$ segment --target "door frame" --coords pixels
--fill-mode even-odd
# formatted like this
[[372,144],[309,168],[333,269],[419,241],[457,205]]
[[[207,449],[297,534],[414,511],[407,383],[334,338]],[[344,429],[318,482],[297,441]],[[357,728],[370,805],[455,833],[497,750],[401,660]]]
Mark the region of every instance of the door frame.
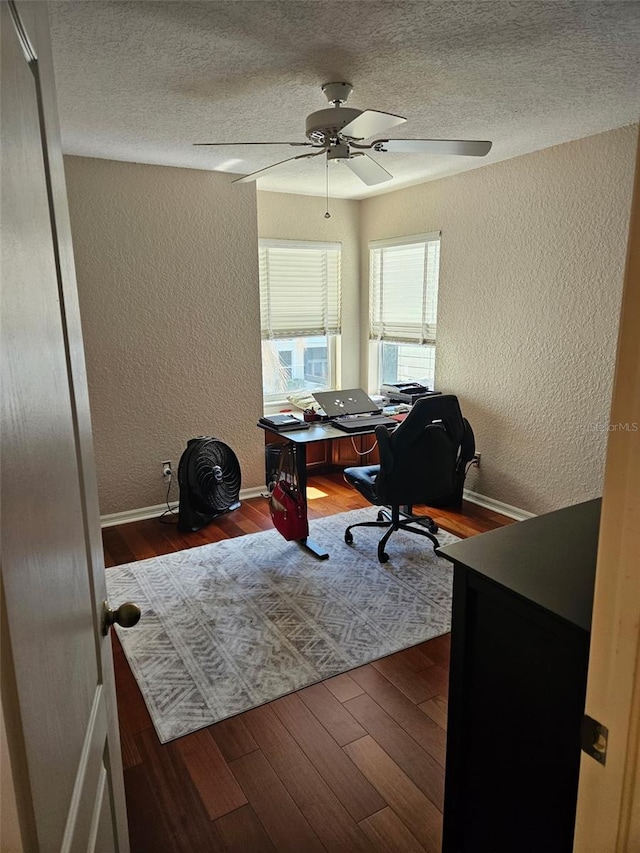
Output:
[[640,174],[640,140],[639,136],[613,395],[607,451],[597,564],[586,708],[586,713],[609,729],[606,765],[602,765],[582,753],[574,851],[578,853],[629,853],[640,848],[640,384]]

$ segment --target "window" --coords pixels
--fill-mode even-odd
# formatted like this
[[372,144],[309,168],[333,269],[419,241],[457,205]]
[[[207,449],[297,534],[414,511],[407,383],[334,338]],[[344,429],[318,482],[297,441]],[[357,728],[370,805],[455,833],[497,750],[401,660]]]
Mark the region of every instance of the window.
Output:
[[320,381],[326,381],[328,377],[328,350],[326,345],[318,347],[309,347],[305,349],[304,356],[304,379],[313,382]]
[[293,392],[330,389],[336,382],[336,343],[341,330],[340,244],[273,240],[260,240],[259,244],[263,390],[265,402],[281,400]]
[[370,376],[372,386],[409,381],[421,381],[433,390],[435,370],[435,354],[440,235],[435,233],[369,243],[370,267],[370,333],[372,362]]
[[293,350],[281,349],[278,354],[279,358],[279,367],[286,382],[290,382],[293,377],[293,373],[292,369],[293,363]]

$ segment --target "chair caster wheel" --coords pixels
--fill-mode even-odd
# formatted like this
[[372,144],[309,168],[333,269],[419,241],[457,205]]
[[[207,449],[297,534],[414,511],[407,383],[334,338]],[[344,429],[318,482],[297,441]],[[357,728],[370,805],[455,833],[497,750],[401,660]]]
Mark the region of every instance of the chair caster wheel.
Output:
[[380,563],[385,563],[389,561],[389,555],[385,552],[383,552],[378,554],[378,558]]
[[377,515],[377,520],[378,522],[382,522],[386,520],[383,512],[381,511],[379,511]]
[[437,524],[435,522],[430,524],[427,528],[430,533],[434,535],[438,532],[439,529]]
[[344,535],[344,540],[346,544],[351,545],[353,542],[353,536],[350,531],[346,531]]

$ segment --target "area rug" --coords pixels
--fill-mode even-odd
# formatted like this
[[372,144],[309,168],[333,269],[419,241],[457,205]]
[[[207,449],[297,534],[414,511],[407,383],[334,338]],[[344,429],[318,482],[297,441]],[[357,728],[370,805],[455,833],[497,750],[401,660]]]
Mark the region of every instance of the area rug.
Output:
[[[143,613],[137,627],[117,632],[160,739],[163,743],[301,688],[447,632],[450,627],[452,564],[436,556],[428,539],[397,531],[386,546],[391,561],[381,566],[375,549],[381,531],[371,528],[355,529],[353,546],[346,545],[343,538],[346,525],[375,518],[375,509],[369,508],[336,515],[310,522],[310,536],[329,550],[330,559],[319,561],[295,543],[288,543],[273,529],[108,569],[107,584],[111,604],[131,600],[139,604]],[[441,546],[457,540],[455,536],[441,531],[438,536]]]

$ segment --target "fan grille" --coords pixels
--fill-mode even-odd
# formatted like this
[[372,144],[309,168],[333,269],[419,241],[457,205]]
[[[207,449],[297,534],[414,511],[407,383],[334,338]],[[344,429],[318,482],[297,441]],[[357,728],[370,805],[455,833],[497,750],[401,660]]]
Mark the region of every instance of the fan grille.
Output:
[[200,501],[209,510],[220,512],[226,510],[238,499],[241,483],[241,475],[239,462],[233,450],[222,442],[216,439],[205,439],[195,451],[193,458],[193,478],[196,487],[195,491]]

